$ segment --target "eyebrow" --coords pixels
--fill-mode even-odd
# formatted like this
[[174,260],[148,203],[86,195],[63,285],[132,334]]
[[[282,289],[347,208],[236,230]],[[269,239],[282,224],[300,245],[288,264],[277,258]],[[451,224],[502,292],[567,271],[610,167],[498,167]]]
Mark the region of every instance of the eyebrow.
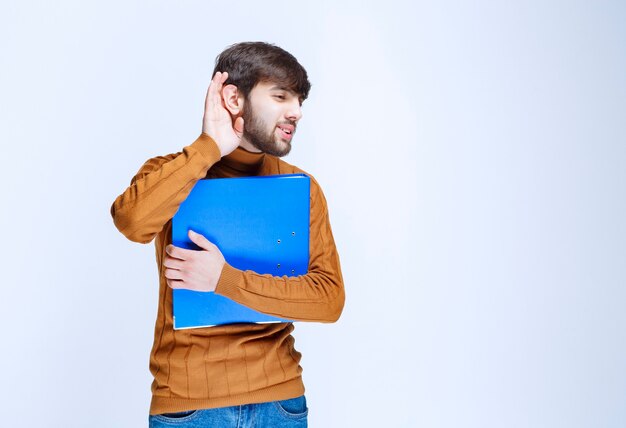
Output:
[[283,90],[289,92],[293,94],[297,94],[294,91],[286,87],[282,86],[274,85],[276,86],[271,87],[270,90]]

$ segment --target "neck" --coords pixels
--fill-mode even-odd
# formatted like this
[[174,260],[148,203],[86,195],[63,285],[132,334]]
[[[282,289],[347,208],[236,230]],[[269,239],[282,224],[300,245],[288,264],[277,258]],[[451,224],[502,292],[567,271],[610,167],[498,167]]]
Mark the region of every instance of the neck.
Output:
[[249,142],[242,137],[239,146],[240,147],[250,152],[257,153],[261,153],[261,151],[255,147]]
[[266,154],[253,148],[256,151],[249,150],[246,145],[240,144],[233,152],[223,157],[219,163],[220,167],[218,168],[225,168],[226,176],[251,175],[255,175],[259,173],[263,165]]

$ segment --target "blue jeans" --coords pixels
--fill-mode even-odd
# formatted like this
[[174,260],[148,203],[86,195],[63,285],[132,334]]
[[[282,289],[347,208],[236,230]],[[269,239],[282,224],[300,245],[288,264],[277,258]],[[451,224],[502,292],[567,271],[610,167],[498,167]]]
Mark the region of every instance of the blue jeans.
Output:
[[149,416],[149,428],[167,428],[171,427],[186,428],[281,428],[302,428],[307,427],[307,420],[308,410],[305,395],[299,397],[285,400],[262,403],[209,409],[204,409],[173,413],[169,413]]

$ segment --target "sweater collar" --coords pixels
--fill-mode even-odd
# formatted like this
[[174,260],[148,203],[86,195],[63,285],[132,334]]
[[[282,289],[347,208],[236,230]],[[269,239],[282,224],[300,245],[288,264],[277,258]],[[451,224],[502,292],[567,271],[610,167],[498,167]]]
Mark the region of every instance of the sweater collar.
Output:
[[262,167],[265,159],[265,153],[261,152],[256,153],[247,150],[241,147],[237,147],[234,151],[222,158],[221,161],[224,165],[230,168],[243,173],[258,173]]

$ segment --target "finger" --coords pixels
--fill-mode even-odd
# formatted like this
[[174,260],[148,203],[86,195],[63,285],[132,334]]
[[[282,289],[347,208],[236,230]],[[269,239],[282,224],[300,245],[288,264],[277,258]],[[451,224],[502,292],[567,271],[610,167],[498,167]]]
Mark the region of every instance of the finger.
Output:
[[223,94],[222,90],[226,81],[227,79],[228,81],[229,76],[228,72],[223,72],[222,74],[222,78],[219,89],[220,99],[220,103],[223,108],[226,108],[226,103]]
[[187,254],[185,249],[170,244],[166,246],[166,253],[172,257],[176,259],[182,260],[186,260],[188,255]]
[[214,86],[214,91],[212,101],[212,106],[214,107],[223,105],[223,96],[222,92],[223,84],[228,77],[228,73],[224,72],[225,73],[216,73],[215,79],[211,86]]
[[184,285],[184,281],[178,280],[171,280],[169,279],[166,281],[168,286],[173,289],[181,289],[185,288]]
[[207,94],[206,103],[205,103],[207,107],[214,107],[216,104],[216,96],[220,96],[216,88],[218,84],[221,79],[221,72],[217,71],[213,77],[209,86]]
[[201,248],[209,251],[213,249],[214,245],[214,244],[210,242],[207,238],[200,234],[190,229],[188,233],[189,238],[197,245]]
[[184,263],[183,261],[172,257],[168,255],[166,255],[162,264],[164,267],[173,269],[182,270]]
[[240,138],[242,137],[244,130],[244,121],[243,117],[238,117],[235,121],[233,127],[234,130],[237,136]]
[[183,280],[184,278],[184,274],[182,271],[173,269],[166,269],[164,273],[164,275],[167,279],[174,280]]
[[216,75],[213,76],[210,82],[208,87],[206,96],[205,101],[205,106],[208,107],[210,103],[212,93],[213,93],[212,87],[214,86],[213,83],[217,74],[216,72]]

